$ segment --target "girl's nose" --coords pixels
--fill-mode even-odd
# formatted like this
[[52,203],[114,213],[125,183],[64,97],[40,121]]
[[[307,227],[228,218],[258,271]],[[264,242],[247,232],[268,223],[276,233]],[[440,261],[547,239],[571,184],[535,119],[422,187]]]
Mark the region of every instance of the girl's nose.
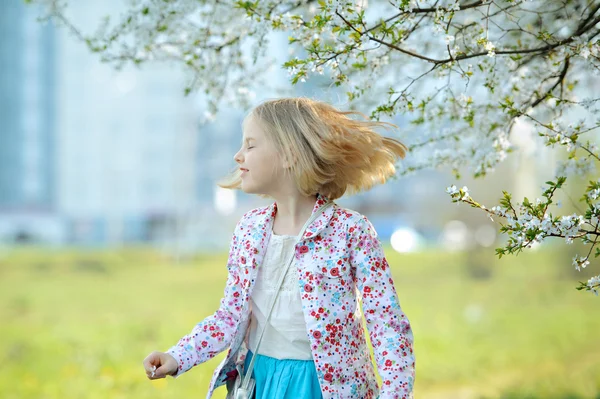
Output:
[[239,164],[243,163],[242,162],[241,150],[237,152],[234,156],[234,160]]

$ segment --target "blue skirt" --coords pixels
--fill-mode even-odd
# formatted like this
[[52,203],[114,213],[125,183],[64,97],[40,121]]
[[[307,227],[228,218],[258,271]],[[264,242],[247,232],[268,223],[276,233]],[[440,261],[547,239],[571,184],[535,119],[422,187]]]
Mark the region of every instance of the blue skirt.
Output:
[[[322,395],[315,367],[314,362],[309,360],[278,359],[258,354],[256,359],[252,373],[256,383],[255,399],[321,399]],[[246,370],[253,355],[249,350],[245,361],[244,370]]]

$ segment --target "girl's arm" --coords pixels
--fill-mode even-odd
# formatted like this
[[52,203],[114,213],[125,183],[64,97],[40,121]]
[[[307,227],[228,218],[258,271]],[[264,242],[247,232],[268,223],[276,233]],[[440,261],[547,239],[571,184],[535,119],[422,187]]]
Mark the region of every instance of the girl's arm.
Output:
[[237,246],[242,220],[237,225],[231,241],[227,263],[228,275],[223,297],[218,308],[215,313],[198,323],[189,334],[181,338],[177,344],[172,347],[166,352],[175,358],[178,364],[178,371],[174,376],[178,377],[193,367],[210,359],[229,347],[241,316],[241,304],[239,292],[239,270],[237,266]]
[[379,399],[401,398],[405,399],[413,397],[413,387],[415,376],[415,359],[413,351],[413,335],[409,321],[401,309],[389,267],[375,229],[365,216],[361,215],[357,222],[349,226],[350,253],[350,261],[355,271],[354,281],[362,301],[364,314],[367,328],[374,351],[378,371],[382,379],[382,385]]

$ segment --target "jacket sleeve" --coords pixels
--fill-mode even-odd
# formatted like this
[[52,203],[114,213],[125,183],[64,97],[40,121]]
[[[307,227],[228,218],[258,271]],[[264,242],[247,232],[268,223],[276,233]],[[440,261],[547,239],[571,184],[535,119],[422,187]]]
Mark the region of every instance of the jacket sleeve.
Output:
[[360,215],[356,223],[351,223],[349,227],[350,253],[350,261],[355,271],[354,280],[359,296],[362,300],[362,306],[367,328],[374,351],[378,371],[382,379],[382,384],[379,399],[404,399],[413,398],[413,388],[415,376],[415,357],[413,351],[413,333],[409,322],[400,305],[389,267],[375,229],[365,216]]
[[189,334],[181,338],[177,343],[165,352],[174,357],[178,363],[179,367],[174,377],[178,377],[193,367],[212,358],[229,347],[241,316],[241,299],[239,283],[239,271],[237,265],[238,243],[240,239],[240,229],[243,219],[236,226],[231,242],[227,263],[228,275],[223,297],[220,302],[219,308],[211,315],[207,317],[196,325]]

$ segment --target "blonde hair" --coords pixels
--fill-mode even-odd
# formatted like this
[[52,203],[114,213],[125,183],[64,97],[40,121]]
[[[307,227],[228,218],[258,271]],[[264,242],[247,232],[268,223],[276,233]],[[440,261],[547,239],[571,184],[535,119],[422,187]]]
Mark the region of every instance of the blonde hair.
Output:
[[[290,170],[300,192],[307,196],[319,193],[333,200],[343,196],[346,192],[355,193],[368,190],[376,184],[383,184],[396,173],[395,163],[398,158],[404,158],[407,150],[406,146],[396,139],[385,137],[375,132],[372,128],[381,127],[388,129],[396,126],[391,123],[372,121],[362,113],[355,111],[341,111],[323,102],[301,97],[297,98],[284,98],[266,101],[255,107],[246,118],[253,117],[264,129],[265,135],[272,140],[278,152],[288,159],[294,159]],[[222,188],[241,189],[240,170],[236,169],[223,181],[218,184]],[[365,120],[353,120],[348,115],[361,115]]]

